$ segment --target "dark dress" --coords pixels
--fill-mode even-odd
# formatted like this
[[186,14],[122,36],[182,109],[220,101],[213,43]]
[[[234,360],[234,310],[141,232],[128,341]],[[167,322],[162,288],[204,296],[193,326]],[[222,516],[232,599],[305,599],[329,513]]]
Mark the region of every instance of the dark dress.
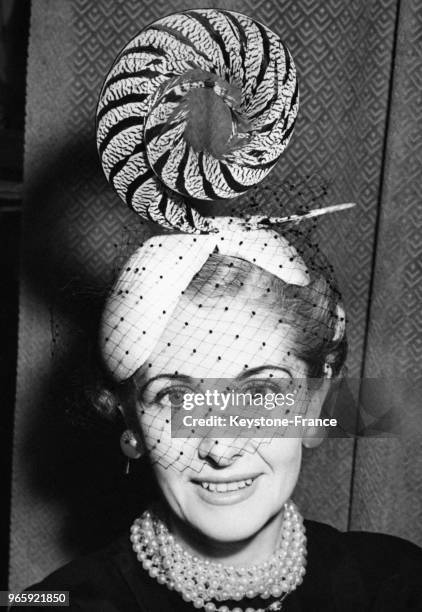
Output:
[[[379,612],[422,611],[422,550],[409,542],[391,536],[359,532],[342,533],[327,525],[305,520],[308,539],[308,562],[307,571],[302,585],[285,599],[282,608],[283,612],[357,612],[374,611]],[[70,610],[82,610],[88,612],[194,612],[193,606],[183,601],[178,593],[172,592],[149,577],[137,560],[127,533],[102,551],[79,559],[58,570],[28,590],[69,590],[70,596]],[[244,609],[248,606],[263,607],[263,600],[252,601],[232,603]]]

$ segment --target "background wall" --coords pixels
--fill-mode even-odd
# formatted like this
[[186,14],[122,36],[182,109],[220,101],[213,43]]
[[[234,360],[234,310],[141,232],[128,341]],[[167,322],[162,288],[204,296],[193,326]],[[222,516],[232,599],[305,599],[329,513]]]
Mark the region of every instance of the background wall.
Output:
[[122,258],[142,236],[155,230],[139,223],[108,188],[96,156],[94,125],[95,106],[101,83],[117,52],[140,28],[171,11],[210,6],[243,11],[275,30],[286,42],[295,58],[301,85],[301,108],[293,140],[266,185],[271,191],[276,180],[286,205],[356,201],[359,206],[342,216],[328,217],[319,223],[318,240],[335,267],[348,310],[350,346],[349,375],[384,378],[381,395],[370,400],[381,403],[388,399],[404,416],[403,436],[390,439],[332,439],[315,451],[307,452],[295,497],[305,515],[343,529],[367,529],[393,533],[422,544],[421,480],[422,446],[418,432],[419,402],[412,390],[421,378],[417,359],[422,351],[418,305],[422,274],[420,261],[422,216],[417,187],[422,152],[421,123],[422,59],[421,54],[422,16],[416,0],[225,0],[218,2],[171,0],[33,0],[29,54],[25,159],[25,216],[21,277],[18,383],[15,424],[11,543],[11,589],[27,586],[73,556],[109,541],[148,494],[150,484],[146,476],[144,490],[134,499],[129,490],[144,477],[142,465],[124,482],[118,444],[119,432],[86,416],[81,389],[90,370],[90,340],[94,336],[103,297]]
[[29,19],[29,3],[19,3],[14,0],[7,0],[0,3],[0,274],[1,280],[0,336],[2,340],[0,354],[1,417],[0,428],[0,472],[2,492],[0,531],[0,590],[7,590],[9,567],[9,532],[10,486],[12,459],[12,444],[15,398],[17,317],[18,303],[20,229],[21,225],[25,89],[26,85],[25,78],[28,41]]

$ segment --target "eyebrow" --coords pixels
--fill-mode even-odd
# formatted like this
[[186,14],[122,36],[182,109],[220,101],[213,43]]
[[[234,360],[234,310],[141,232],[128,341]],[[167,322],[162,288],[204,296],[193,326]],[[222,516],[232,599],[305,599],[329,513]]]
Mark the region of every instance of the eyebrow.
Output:
[[181,374],[160,374],[150,379],[143,384],[139,389],[141,393],[145,391],[146,388],[152,384],[152,383],[161,379],[168,380],[180,380],[188,383],[192,383],[195,379],[187,375]]
[[240,380],[244,380],[244,379],[260,373],[267,370],[275,370],[284,372],[288,374],[292,379],[292,375],[289,369],[284,367],[268,365],[266,365],[247,370],[241,373],[237,378]]

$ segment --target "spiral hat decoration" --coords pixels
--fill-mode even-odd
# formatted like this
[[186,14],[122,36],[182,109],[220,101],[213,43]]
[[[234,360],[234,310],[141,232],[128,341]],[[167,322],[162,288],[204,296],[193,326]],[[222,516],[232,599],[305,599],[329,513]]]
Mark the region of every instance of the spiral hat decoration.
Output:
[[[242,14],[226,10],[198,9],[169,15],[151,24],[130,41],[118,56],[103,85],[97,109],[97,143],[103,169],[108,180],[120,197],[142,217],[157,222],[164,227],[190,233],[217,231],[211,220],[204,219],[188,202],[189,198],[209,201],[234,198],[261,182],[272,169],[289,142],[298,110],[298,87],[295,67],[289,51],[277,35],[265,26]],[[192,145],[186,137],[194,91],[209,89],[224,102],[230,114],[231,133],[219,154]]]

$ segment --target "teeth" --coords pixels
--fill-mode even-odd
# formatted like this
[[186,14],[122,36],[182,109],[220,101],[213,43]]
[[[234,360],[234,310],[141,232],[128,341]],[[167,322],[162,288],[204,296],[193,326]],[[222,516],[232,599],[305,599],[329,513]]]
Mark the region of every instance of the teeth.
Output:
[[204,489],[214,492],[218,492],[222,493],[230,491],[233,491],[244,488],[251,485],[254,479],[250,478],[245,480],[225,483],[215,483],[203,481],[199,482]]
[[229,485],[226,483],[218,483],[220,484],[216,484],[216,491],[221,492],[228,492],[226,491],[231,489],[229,489]]

